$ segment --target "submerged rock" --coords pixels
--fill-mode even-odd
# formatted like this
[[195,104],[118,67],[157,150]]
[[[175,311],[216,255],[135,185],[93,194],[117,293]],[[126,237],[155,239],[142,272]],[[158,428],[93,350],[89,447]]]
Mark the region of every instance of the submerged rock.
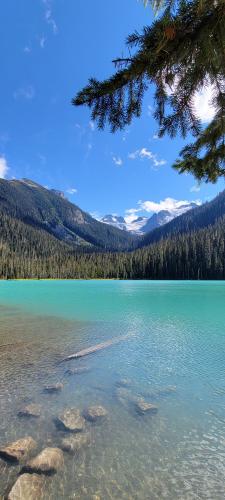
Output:
[[57,417],[56,422],[57,427],[58,427],[69,432],[81,432],[84,428],[85,424],[85,420],[84,419],[81,415],[79,410],[75,408],[71,408],[64,411],[61,415]]
[[106,409],[102,406],[92,406],[84,410],[83,414],[86,420],[88,420],[92,422],[95,422],[101,420],[106,417],[108,413]]
[[132,380],[128,378],[123,378],[121,379],[116,382],[116,386],[120,388],[121,387],[130,387],[132,384]]
[[124,387],[120,387],[116,389],[116,397],[119,402],[123,404],[132,403],[138,402],[139,398],[138,396],[133,394],[130,390]]
[[90,370],[90,368],[86,366],[82,366],[82,367],[71,368],[67,369],[65,373],[68,375],[72,376],[73,375],[77,375],[89,372]]
[[147,398],[156,399],[166,397],[172,394],[176,393],[176,386],[164,386],[166,387],[157,388],[151,389],[153,390],[143,391],[141,393],[142,395]]
[[116,390],[116,396],[119,402],[124,405],[127,409],[131,408],[135,408],[136,412],[142,415],[146,413],[155,413],[158,411],[158,407],[155,405],[147,401],[139,396],[132,393],[129,389],[122,387],[121,387]]
[[27,458],[31,451],[33,451],[37,446],[37,444],[32,437],[28,436],[6,445],[5,446],[0,448],[0,457],[6,460],[14,462],[19,462],[19,461]]
[[8,496],[8,500],[40,500],[44,499],[44,489],[45,483],[44,479],[40,475],[34,474],[22,474],[17,480],[10,492]]
[[18,415],[20,417],[32,417],[36,418],[40,417],[41,413],[41,406],[37,404],[32,404],[32,403],[19,410]]
[[177,389],[176,390],[176,386],[168,386],[160,388],[157,392],[158,392],[159,396],[166,396],[170,394],[175,393]]
[[52,448],[48,447],[41,451],[37,456],[32,459],[23,467],[23,471],[31,473],[45,474],[48,475],[55,474],[58,470],[62,469],[64,462],[63,453],[61,449],[57,448]]
[[158,409],[159,408],[155,405],[145,401],[144,399],[138,399],[135,403],[135,408],[137,412],[137,413],[142,414],[149,413],[153,413],[151,414],[157,413]]
[[89,445],[91,441],[89,433],[80,433],[78,434],[72,435],[62,439],[61,446],[62,450],[71,453],[75,453],[85,446]]
[[55,383],[57,384],[49,385],[45,386],[44,388],[44,392],[48,393],[52,393],[59,392],[63,389],[63,384],[61,383]]

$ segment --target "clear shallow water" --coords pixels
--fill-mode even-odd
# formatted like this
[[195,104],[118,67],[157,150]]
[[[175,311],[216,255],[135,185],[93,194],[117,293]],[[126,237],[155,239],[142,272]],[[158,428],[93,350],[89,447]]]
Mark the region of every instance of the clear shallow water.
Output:
[[[99,425],[87,424],[91,432],[91,444],[74,457],[65,453],[65,465],[63,471],[46,480],[46,499],[74,498],[88,500],[129,499],[224,499],[225,465],[225,282],[143,282],[83,281],[0,282],[0,345],[11,344],[0,348],[0,404],[1,410],[0,443],[6,443],[30,434],[36,440],[40,450],[47,446],[60,446],[62,435],[54,426],[54,419],[64,408],[76,407],[82,410],[89,405],[102,404],[108,411],[108,418]],[[158,406],[158,414],[140,416],[135,412],[134,405],[119,397],[117,383],[122,378],[132,379],[129,397],[141,396]],[[57,364],[65,355],[114,337],[128,333],[132,335],[127,340],[84,359]],[[0,495],[6,495],[16,480],[20,467],[9,465],[0,460]],[[17,413],[21,406],[31,402],[42,404],[42,411],[40,419],[30,420],[18,418]],[[64,385],[62,392],[50,396],[43,393],[44,385],[62,381]],[[68,377],[65,369],[83,365],[90,367],[90,371],[81,375]],[[171,386],[177,390],[170,393],[167,388]]]

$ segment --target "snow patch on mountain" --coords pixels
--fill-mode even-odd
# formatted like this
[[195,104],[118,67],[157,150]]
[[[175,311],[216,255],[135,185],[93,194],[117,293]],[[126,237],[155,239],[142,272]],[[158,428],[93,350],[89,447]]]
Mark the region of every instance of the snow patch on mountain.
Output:
[[141,235],[145,234],[161,226],[166,224],[175,218],[200,205],[199,203],[193,202],[188,202],[175,207],[174,207],[169,210],[161,210],[152,214],[150,217],[144,216],[138,216],[138,218],[136,213],[130,214],[124,217],[116,214],[110,214],[106,215],[99,220],[102,222],[126,231],[130,232],[134,234]]

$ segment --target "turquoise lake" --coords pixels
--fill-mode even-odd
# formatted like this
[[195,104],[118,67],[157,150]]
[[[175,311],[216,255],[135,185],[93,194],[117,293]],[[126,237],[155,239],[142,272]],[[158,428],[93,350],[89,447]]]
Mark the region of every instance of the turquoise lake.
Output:
[[[47,447],[60,447],[64,436],[71,434],[58,429],[54,420],[66,409],[77,408],[82,414],[89,406],[102,405],[107,411],[107,417],[96,423],[85,422],[91,441],[74,454],[64,452],[64,467],[55,474],[44,478],[43,499],[118,500],[159,500],[225,499],[225,282],[71,281],[0,281],[0,397],[1,416],[0,433],[0,447],[25,436],[32,436],[38,444],[35,454]],[[0,497],[7,497],[21,470],[21,466],[0,459]],[[67,355],[113,338],[128,335],[123,341],[84,358],[61,362]],[[18,416],[19,410],[32,402],[41,406],[41,413],[39,418],[22,418]],[[136,404],[141,401],[157,406],[157,412],[138,413]],[[43,392],[44,386],[61,382],[64,388],[59,392],[51,394]],[[88,371],[70,376],[68,370],[83,367]]]

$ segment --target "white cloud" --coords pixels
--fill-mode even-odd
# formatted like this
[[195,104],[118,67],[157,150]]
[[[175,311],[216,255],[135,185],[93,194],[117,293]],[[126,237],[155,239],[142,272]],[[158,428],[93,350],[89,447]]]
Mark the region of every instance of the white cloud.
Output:
[[93,211],[95,212],[90,212],[91,217],[92,217],[97,220],[100,221],[102,217],[102,215],[97,211]]
[[28,46],[25,46],[23,50],[24,52],[24,53],[28,54],[31,53],[32,49]]
[[160,202],[148,201],[139,201],[138,204],[139,205],[141,210],[143,210],[147,212],[152,212],[157,213],[161,211],[162,210],[170,211],[174,213],[176,210],[180,212],[181,207],[185,207],[191,205],[189,204],[194,203],[198,205],[201,205],[201,200],[187,201],[189,200],[177,200],[169,197],[162,200]]
[[137,214],[142,210],[138,208],[130,208],[132,209],[127,209],[125,212],[125,217],[124,217],[127,224],[128,224],[132,223],[136,218],[137,220],[138,215]]
[[66,194],[67,193],[71,195],[73,195],[77,193],[79,191],[75,188],[70,188],[66,190]]
[[113,156],[113,158],[112,158],[115,165],[120,166],[122,166],[123,162],[121,158],[119,157]]
[[156,154],[151,152],[151,151],[144,147],[144,148],[136,150],[135,152],[129,154],[128,157],[129,159],[133,160],[138,158],[142,159],[146,159],[151,161],[154,167],[158,167],[166,164],[166,160],[159,160]]
[[15,99],[22,98],[26,99],[27,100],[32,100],[35,96],[35,90],[33,86],[31,85],[26,85],[28,86],[18,88],[14,93],[13,95]]
[[193,185],[190,189],[190,192],[199,192],[200,190],[201,189],[199,184],[195,184],[197,185]]
[[148,111],[147,112],[148,116],[152,116],[153,115],[154,109],[151,105],[148,105]]
[[45,11],[45,19],[48,25],[49,24],[51,26],[52,30],[55,35],[58,33],[58,28],[54,18],[53,17],[51,3],[52,5],[52,1],[50,0],[42,0],[42,2],[45,6],[46,10]]
[[95,125],[93,121],[91,121],[93,120],[89,121],[89,126],[92,132],[93,131],[95,130]]
[[57,34],[58,32],[58,28],[54,19],[52,16],[52,12],[51,9],[48,9],[46,12],[45,17],[48,24],[51,25],[52,29],[54,34]]
[[39,43],[41,48],[44,49],[46,41],[46,37],[43,36],[39,38]]
[[2,155],[0,158],[0,178],[5,178],[9,170],[9,167],[6,160]]

